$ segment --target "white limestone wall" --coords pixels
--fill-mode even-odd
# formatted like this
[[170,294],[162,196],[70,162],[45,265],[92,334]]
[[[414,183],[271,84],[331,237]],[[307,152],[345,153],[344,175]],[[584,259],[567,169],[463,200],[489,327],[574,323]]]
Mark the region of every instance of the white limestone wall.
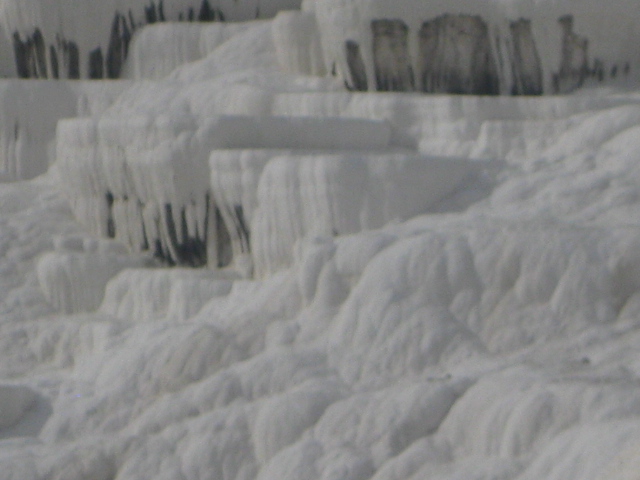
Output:
[[113,99],[129,85],[124,82],[113,82],[109,84],[94,84],[62,82],[51,82],[36,80],[25,82],[13,80],[0,80],[0,179],[6,181],[29,179],[44,173],[55,160],[56,150],[56,123],[61,119],[78,115],[97,115],[112,103]]

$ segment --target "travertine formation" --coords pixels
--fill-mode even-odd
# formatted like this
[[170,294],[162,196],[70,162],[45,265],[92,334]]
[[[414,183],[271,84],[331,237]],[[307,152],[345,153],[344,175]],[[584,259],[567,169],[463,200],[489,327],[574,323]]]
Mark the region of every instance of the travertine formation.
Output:
[[[588,5],[571,0],[541,5],[521,0],[504,1],[494,0],[477,1],[457,0],[450,2],[431,1],[383,2],[371,0],[317,0],[313,5],[322,38],[326,65],[332,65],[350,89],[362,91],[390,91],[436,93],[440,94],[531,95],[568,93],[587,84],[622,83],[637,79],[638,56],[631,47],[640,40],[632,21],[639,14],[638,7],[619,1],[604,9],[593,0],[588,0]],[[588,12],[599,12],[595,17]]]
[[81,5],[71,0],[28,0],[23,2],[6,2],[0,15],[6,31],[10,33],[17,73],[20,78],[67,78],[114,79],[120,77],[132,36],[145,25],[168,21],[206,22],[232,20],[251,20],[257,18],[272,16],[281,8],[298,8],[301,0],[282,0],[271,2],[264,8],[259,0],[244,0],[230,4],[213,0],[114,0],[107,2],[87,2]]
[[[501,94],[501,84],[507,84],[507,92],[516,95],[538,95],[544,93],[543,72],[537,46],[531,30],[531,20],[522,18],[509,23],[508,61],[496,54],[488,25],[480,16],[444,14],[423,23],[417,34],[419,46],[415,73],[408,46],[410,32],[406,23],[399,19],[375,19],[371,21],[372,49],[375,77],[375,91],[419,91],[427,93],[494,95]],[[606,78],[601,60],[590,61],[588,39],[573,32],[573,15],[566,15],[558,18],[558,28],[562,30],[561,60],[558,70],[552,74],[553,81],[550,93],[568,93],[582,86],[586,80],[593,78],[602,83]],[[350,39],[345,42],[345,54],[351,89],[365,91],[370,88],[358,42]],[[498,65],[510,64],[511,72],[500,72]],[[610,76],[615,78],[618,68],[613,66]],[[625,63],[624,75],[629,75],[629,67]]]
[[[402,3],[367,0],[317,0],[304,3],[305,12],[283,14],[274,26],[274,35],[280,44],[289,43],[288,54],[279,56],[284,70],[323,76],[328,72],[341,76],[349,89],[360,91],[386,91],[435,93],[439,94],[528,95],[568,93],[588,83],[623,83],[636,79],[639,60],[631,47],[640,40],[631,21],[640,8],[619,0],[603,11],[595,0],[584,6],[575,0],[537,6],[523,0],[454,1],[450,2],[412,0]],[[133,35],[144,25],[168,21],[236,21],[271,16],[282,10],[298,8],[302,0],[245,0],[230,2],[219,0],[128,0],[113,0],[109,3],[77,5],[69,0],[28,0],[24,2],[7,1],[1,16],[12,43],[17,75],[23,78],[121,78]],[[583,12],[600,11],[597,23]],[[49,14],[57,21],[59,27],[51,28],[57,22],[45,22]],[[77,16],[85,24],[78,27]]]

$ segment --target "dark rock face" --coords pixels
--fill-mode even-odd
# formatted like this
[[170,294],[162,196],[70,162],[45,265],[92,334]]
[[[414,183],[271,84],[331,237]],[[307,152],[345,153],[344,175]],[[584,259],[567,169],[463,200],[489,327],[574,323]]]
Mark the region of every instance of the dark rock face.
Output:
[[107,78],[115,79],[119,77],[128,52],[128,48],[132,35],[131,31],[127,25],[126,18],[122,15],[116,12],[112,25],[109,44],[106,59],[106,70]]
[[237,205],[234,207],[235,219],[235,226],[242,244],[242,251],[246,253],[250,252],[250,231],[247,223],[245,219],[243,208],[241,205]]
[[20,78],[30,78],[30,71],[28,59],[28,49],[26,43],[22,41],[18,32],[14,32],[13,37],[14,59],[15,57],[17,73]]
[[480,17],[467,15],[444,15],[423,23],[419,33],[420,65],[420,89],[425,92],[434,93],[492,95],[500,94],[498,70],[491,49],[487,25]]
[[[76,79],[80,78],[80,53],[78,45],[74,42],[66,39],[59,33],[56,37],[56,42],[47,46],[47,41],[40,30],[36,28],[32,34],[23,39],[18,31],[13,33],[13,50],[18,76],[22,78],[48,78],[50,69],[52,78],[65,78]],[[92,79],[111,78],[119,78],[128,53],[129,44],[136,28],[146,24],[166,21],[163,0],[151,0],[148,6],[144,6],[144,21],[136,23],[132,11],[128,10],[126,15],[116,11],[112,20],[109,45],[97,46],[87,53],[88,77]],[[192,6],[187,11],[187,16],[190,21],[198,20],[204,22],[225,20],[223,12],[218,8],[212,8],[208,0],[193,0],[201,2],[197,16]],[[181,19],[185,17],[184,12],[179,15]]]
[[103,68],[104,62],[102,52],[100,48],[97,48],[89,52],[89,79],[99,79],[104,78],[104,73]]
[[[178,235],[178,231],[174,222],[174,218],[171,204],[165,204],[165,213],[166,225],[167,239],[161,250],[165,254],[162,260],[166,261],[169,265],[181,265],[195,267],[201,267],[207,264],[206,232],[196,232],[195,237],[188,234],[186,211],[183,207],[180,212],[180,235]],[[208,215],[208,206],[209,202],[207,196],[207,217]]]
[[[629,62],[616,64],[601,58],[589,58],[589,39],[574,32],[574,19],[572,15],[561,16],[549,27],[558,29],[562,39],[556,47],[561,60],[557,67],[547,65],[539,50],[534,33],[535,29],[531,19],[523,18],[512,20],[493,29],[480,15],[456,14],[444,14],[424,21],[418,31],[412,31],[402,19],[375,19],[371,21],[372,42],[368,46],[351,39],[345,39],[343,54],[344,62],[333,62],[334,67],[340,65],[347,67],[343,73],[346,89],[358,91],[368,90],[406,92],[420,91],[427,93],[488,95],[508,94],[515,95],[534,95],[567,93],[583,86],[587,80],[601,82],[630,74]],[[364,58],[372,58],[373,65],[364,64]]]
[[36,28],[32,37],[32,57],[35,63],[36,76],[40,78],[48,78],[47,66],[46,49],[43,36],[40,29]]
[[543,92],[543,80],[542,69],[539,56],[531,30],[531,21],[526,19],[521,19],[510,23],[511,38],[513,47],[511,54],[511,63],[512,67],[513,81],[511,93],[514,95],[541,95]]
[[219,208],[215,207],[215,223],[216,245],[216,265],[219,269],[229,265],[232,260],[232,256],[231,237],[228,228],[224,221],[223,216]]
[[136,26],[132,23],[130,28],[127,24],[127,18],[118,12],[116,12],[112,24],[109,43],[106,56],[102,55],[102,50],[98,47],[89,53],[89,78],[94,79],[108,78],[113,79],[119,78],[128,52],[128,48],[132,37],[132,31]]
[[59,69],[58,58],[56,50],[53,46],[50,46],[50,57],[51,61],[52,77],[58,80],[59,76]]
[[210,265],[214,265],[220,268],[227,266],[232,262],[235,254],[243,255],[251,253],[251,236],[249,226],[245,217],[243,206],[238,204],[216,204],[214,221],[215,223],[215,259],[209,259]]
[[[106,222],[102,228],[102,234],[109,238],[117,238],[129,244],[136,250],[149,252],[160,262],[169,266],[203,267],[211,260],[220,267],[228,265],[232,259],[232,254],[229,230],[218,208],[214,206],[211,196],[208,192],[187,206],[178,206],[167,203],[161,206],[152,218],[146,218],[151,224],[145,224],[145,206],[139,199],[126,196],[117,197],[109,190],[104,195]],[[239,218],[241,223],[234,227],[243,229],[248,242],[248,232],[240,207]],[[215,235],[215,251],[208,251],[207,247],[210,235]],[[189,227],[189,216],[195,214],[200,211],[195,227]],[[127,211],[127,218],[118,223],[123,217],[116,215],[116,208]],[[196,208],[196,201],[201,203],[205,208]],[[209,255],[217,256],[217,259],[208,259]],[[132,244],[133,238],[137,239],[138,244]],[[133,221],[132,214],[138,221]]]
[[13,44],[17,71],[19,78],[47,78],[48,76],[45,43],[40,29],[36,28],[31,36],[27,37],[23,42],[18,32],[14,32],[13,37]]
[[80,79],[80,71],[79,64],[80,66],[79,55],[79,49],[76,43],[71,41],[62,40],[59,44],[61,47],[63,54],[63,63],[66,67],[67,71],[67,77],[70,79]]
[[146,23],[151,24],[156,23],[159,19],[159,13],[156,8],[156,6],[154,2],[150,2],[152,3],[148,6],[144,7]]
[[352,40],[348,40],[345,45],[347,63],[351,79],[351,84],[347,86],[350,90],[363,91],[368,91],[368,85],[364,63],[361,54],[359,44]]
[[573,18],[570,14],[562,17],[558,20],[563,32],[560,69],[553,77],[555,93],[565,93],[570,92],[581,86],[589,74],[588,57],[588,39],[580,36],[573,32]]
[[376,91],[389,91],[406,92],[415,90],[413,73],[407,45],[408,27],[402,20],[396,19],[391,20],[381,19],[370,22],[373,35],[373,52],[376,83]]
[[107,206],[107,213],[106,236],[109,238],[115,238],[116,234],[116,228],[114,219],[113,210],[114,197],[112,193],[108,191],[105,195],[105,199]]
[[[208,260],[207,244],[208,234],[208,221],[211,210],[210,201],[210,194],[201,199],[205,203],[204,218],[199,218],[198,225],[204,225],[203,231],[190,231],[188,225],[188,215],[186,207],[181,207],[179,211],[170,204],[166,204],[162,207],[163,211],[152,219],[153,224],[150,229],[146,228],[143,213],[145,206],[139,200],[128,197],[115,198],[111,192],[107,192],[105,196],[106,210],[106,224],[102,233],[110,238],[122,238],[125,242],[130,238],[131,228],[136,229],[135,238],[141,238],[140,244],[131,246],[142,251],[150,251],[157,260],[169,266],[177,265],[195,267],[201,267],[206,265]],[[231,252],[228,232],[221,218],[216,217],[215,231],[219,240],[226,241],[226,246],[218,244],[218,264],[224,259],[223,266],[231,262]],[[133,211],[138,212],[139,220],[136,224],[129,219],[126,224],[118,224],[114,209],[117,202],[121,209],[125,205],[131,205],[125,207],[129,212]]]
[[198,21],[205,22],[211,21],[215,20],[215,12],[210,6],[206,0],[204,0],[200,9],[198,16]]

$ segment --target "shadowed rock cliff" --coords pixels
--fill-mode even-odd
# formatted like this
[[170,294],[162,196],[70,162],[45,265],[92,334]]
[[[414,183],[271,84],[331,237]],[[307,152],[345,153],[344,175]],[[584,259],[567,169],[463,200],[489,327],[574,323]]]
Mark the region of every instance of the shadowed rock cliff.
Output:
[[[93,6],[85,4],[70,9],[68,3],[61,1],[57,11],[42,11],[20,4],[18,0],[13,0],[17,2],[13,18],[4,20],[11,37],[17,74],[20,78],[90,78],[95,79],[108,78],[112,79],[119,78],[128,53],[129,45],[135,31],[145,25],[165,21],[197,21],[201,22],[226,21],[229,17],[223,9],[228,8],[234,16],[233,20],[249,20],[266,15],[273,15],[279,6],[290,8],[296,5],[296,0],[276,0],[267,14],[261,13],[258,0],[237,0],[226,6],[212,0],[143,0],[122,1],[112,0],[113,11],[103,5]],[[42,17],[49,18],[53,19],[50,24],[40,25]],[[56,27],[57,20],[60,20],[60,28]],[[81,26],[73,23],[82,22]]]
[[493,95],[499,93],[499,78],[494,57],[491,48],[487,25],[480,17],[467,15],[444,15],[430,21],[424,22],[419,32],[420,58],[420,86],[422,91],[431,93],[470,94],[486,94]]
[[362,91],[422,92],[439,94],[522,95],[564,94],[586,86],[606,83],[624,86],[640,81],[640,59],[634,46],[640,41],[640,33],[633,19],[640,18],[640,5],[614,0],[610,8],[602,9],[596,0],[553,2],[529,2],[525,0],[514,0],[507,2],[470,2],[463,0],[447,2],[427,2],[419,0],[408,0],[401,2],[370,0],[316,0],[312,10],[318,18],[319,33],[324,47],[325,66],[343,78],[348,89]]

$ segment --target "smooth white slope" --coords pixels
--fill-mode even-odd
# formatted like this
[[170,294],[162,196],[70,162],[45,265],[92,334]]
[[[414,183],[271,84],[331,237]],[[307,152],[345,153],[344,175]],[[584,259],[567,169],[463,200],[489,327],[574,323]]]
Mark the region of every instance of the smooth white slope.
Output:
[[[596,478],[639,433],[634,346],[637,341],[637,230],[623,214],[638,203],[633,193],[635,106],[618,107],[621,97],[538,101],[533,114],[518,114],[525,132],[537,131],[544,117],[566,124],[544,140],[529,138],[532,158],[523,156],[509,129],[495,128],[494,143],[510,164],[491,198],[463,214],[421,217],[404,224],[369,233],[303,240],[291,270],[261,282],[235,281],[228,295],[212,299],[185,325],[183,317],[136,310],[163,295],[154,290],[137,300],[102,307],[134,320],[150,319],[126,333],[109,354],[87,362],[75,372],[83,379],[98,378],[89,396],[66,402],[73,415],[58,411],[42,432],[47,441],[80,439],[89,431],[118,439],[99,448],[104,460],[88,465],[83,474],[96,475],[112,464],[124,479],[157,476],[193,478],[213,472],[225,478],[325,478],[338,471],[346,478]],[[114,286],[157,282],[162,277],[123,274]],[[78,444],[73,455],[53,463],[54,470],[75,464],[87,454]],[[472,137],[450,137],[451,149],[467,150]],[[592,136],[600,118],[617,120],[600,137]],[[489,102],[493,125],[501,125],[498,102]],[[511,100],[512,109],[521,112],[532,106],[529,100]],[[587,101],[601,109],[572,116]],[[119,446],[128,440],[136,445],[126,453]],[[592,185],[600,177],[610,179],[597,190]],[[477,147],[486,141],[480,128]]]
[[195,24],[170,22],[151,25],[144,28],[135,36],[131,44],[127,63],[122,77],[137,79],[159,79],[166,76],[179,66],[205,57],[213,50],[236,34],[248,28],[252,24],[216,22],[205,26]]

